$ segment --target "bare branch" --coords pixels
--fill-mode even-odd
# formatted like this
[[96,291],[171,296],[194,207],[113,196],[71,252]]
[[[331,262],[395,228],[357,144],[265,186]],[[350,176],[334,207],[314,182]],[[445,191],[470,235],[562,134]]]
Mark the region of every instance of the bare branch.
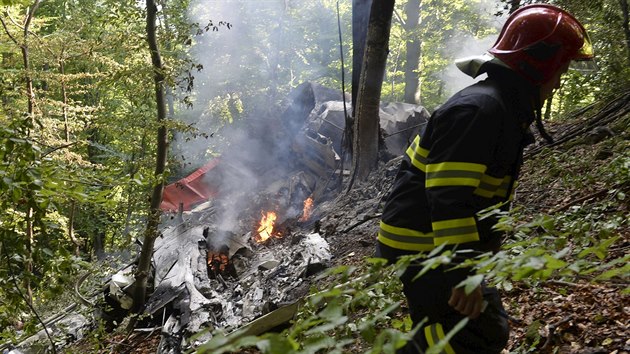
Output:
[[29,9],[29,10],[24,26],[24,36],[26,37],[28,34],[30,24],[39,5],[40,4],[40,0],[35,0],[35,2]]
[[[8,28],[2,16],[0,16],[0,21],[5,31],[8,36],[16,45],[21,46],[19,42],[16,39],[11,33]],[[8,14],[5,10],[4,15],[9,18],[11,17],[9,16],[8,15]]]

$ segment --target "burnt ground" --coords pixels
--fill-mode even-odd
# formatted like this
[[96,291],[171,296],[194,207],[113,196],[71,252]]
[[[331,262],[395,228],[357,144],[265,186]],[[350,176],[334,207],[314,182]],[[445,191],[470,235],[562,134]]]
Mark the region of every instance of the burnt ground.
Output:
[[[562,280],[553,278],[537,282],[514,282],[511,291],[502,291],[504,305],[513,320],[508,353],[574,353],[585,354],[604,353],[621,354],[630,352],[630,303],[628,294],[622,292],[630,286],[627,278],[615,278],[605,281],[595,282],[596,273]],[[614,200],[611,190],[629,193],[628,179],[619,181],[601,176],[604,170],[621,155],[630,152],[630,134],[627,130],[630,120],[627,95],[623,111],[606,112],[608,105],[600,109],[604,114],[588,112],[565,123],[553,125],[551,129],[560,143],[547,148],[533,147],[528,151],[520,182],[519,191],[514,206],[524,210],[525,218],[541,213],[555,215],[576,207],[600,209],[602,215],[613,214],[630,215],[627,199]],[[333,266],[363,263],[366,257],[374,256],[375,236],[383,203],[397,170],[399,158],[378,167],[365,183],[357,184],[353,190],[333,200],[321,203],[314,211],[314,216],[320,220],[314,227],[326,238],[333,253]],[[159,339],[159,333],[136,334],[132,337],[106,337],[100,342],[107,347],[100,350],[83,351],[81,346],[75,346],[71,352],[130,353],[154,353]],[[627,221],[615,230],[619,238],[608,251],[605,260],[628,258],[630,246],[630,231]],[[593,121],[599,114],[605,118],[603,124],[611,129],[612,135],[592,140]],[[363,352],[368,348],[356,345],[347,351],[355,353]],[[404,317],[404,309],[393,316]],[[91,345],[85,340],[83,349]],[[550,165],[550,160],[556,161],[556,165]],[[618,115],[610,120],[611,113]],[[247,350],[242,353],[256,352]]]

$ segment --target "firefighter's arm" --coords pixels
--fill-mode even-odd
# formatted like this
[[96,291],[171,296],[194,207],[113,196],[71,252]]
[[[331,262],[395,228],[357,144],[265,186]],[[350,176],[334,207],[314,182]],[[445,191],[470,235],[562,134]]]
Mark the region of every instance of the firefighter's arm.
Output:
[[477,211],[474,193],[482,184],[488,165],[492,160],[500,131],[500,119],[474,106],[457,106],[445,112],[435,119],[430,134],[431,145],[426,162],[426,193],[430,208],[435,245],[462,245],[480,240],[476,216]]
[[[499,131],[500,123],[491,115],[485,114],[476,107],[457,107],[434,122],[430,138],[432,142],[426,164],[426,191],[431,209],[432,226],[435,244],[458,245],[458,249],[467,248],[466,243],[480,241],[479,229],[477,224],[474,192],[482,183],[488,165],[492,159]],[[448,302],[456,311],[472,319],[477,318],[482,311],[484,298],[480,286],[467,295],[463,287],[454,287]]]

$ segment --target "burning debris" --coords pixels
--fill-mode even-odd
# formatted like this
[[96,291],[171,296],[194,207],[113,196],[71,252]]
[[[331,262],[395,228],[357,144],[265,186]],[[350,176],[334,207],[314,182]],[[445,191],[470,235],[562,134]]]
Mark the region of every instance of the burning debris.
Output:
[[[165,212],[161,233],[154,245],[153,271],[144,312],[148,326],[162,327],[162,338],[159,353],[177,353],[206,341],[214,328],[231,331],[289,307],[282,307],[288,304],[294,307],[310,288],[312,276],[329,267],[332,257],[327,240],[310,227],[318,228],[322,206],[338,193],[344,169],[340,162],[345,117],[342,100],[349,101],[349,97],[315,84],[307,83],[298,87],[290,96],[282,113],[248,119],[246,131],[230,139],[231,147],[186,177],[173,182],[165,188],[162,208]],[[398,155],[414,133],[429,117],[421,107],[399,104],[381,106],[381,125],[384,131],[385,148],[390,154]],[[104,293],[112,323],[119,323],[132,305],[131,290],[127,283],[117,282],[121,276],[115,275]],[[190,335],[200,333],[195,338],[191,343]],[[284,311],[283,321],[289,319]]]
[[276,212],[266,212],[262,217],[260,221],[260,226],[258,227],[256,237],[255,235],[255,240],[260,243],[264,242],[274,235],[273,233],[274,229],[274,225],[276,221],[277,217]]
[[[307,293],[311,276],[325,269],[332,258],[327,241],[318,233],[303,230],[319,220],[317,205],[337,194],[343,169],[340,163],[341,145],[345,121],[341,94],[310,83],[299,86],[289,99],[284,113],[268,121],[252,119],[249,134],[245,134],[233,146],[248,146],[249,150],[229,149],[218,159],[176,183],[186,188],[167,188],[168,211],[178,204],[184,205],[185,215],[180,213],[179,224],[166,227],[155,247],[155,290],[147,303],[146,314],[163,313],[168,319],[164,325],[163,334],[169,340],[164,340],[161,352],[178,351],[184,345],[193,347],[195,343],[184,343],[183,333],[198,333],[204,328],[236,329],[274,309],[296,301]],[[399,155],[414,133],[428,118],[428,113],[420,107],[402,104],[382,106],[381,123],[385,132],[385,148],[391,155]],[[206,209],[199,206],[204,190],[213,191]],[[197,185],[200,181],[212,184],[204,189]],[[200,216],[212,209],[212,217]],[[196,206],[195,212],[187,212]]]
[[[162,328],[162,338],[159,353],[176,353],[206,341],[215,327],[230,331],[244,326],[276,309],[281,310],[288,304],[294,307],[310,288],[312,276],[329,267],[332,257],[327,240],[311,228],[318,228],[322,206],[338,192],[344,169],[340,162],[345,116],[342,99],[349,101],[349,97],[315,84],[307,83],[297,88],[287,100],[282,114],[247,119],[248,129],[230,141],[233,146],[186,177],[173,182],[165,188],[162,208],[166,213],[159,237],[154,244],[153,267],[144,313],[147,324]],[[398,104],[382,106],[381,117],[386,151],[398,156],[414,132],[429,116],[421,107]],[[112,320],[118,323],[132,306],[128,283],[120,283],[118,274],[112,278],[104,296],[117,317]],[[198,336],[191,342],[190,335],[204,333]],[[127,274],[132,274],[134,269],[126,269]]]
[[312,213],[313,205],[313,200],[312,196],[310,196],[305,200],[304,201],[304,206],[302,215],[298,221],[301,222],[305,222],[309,220]]

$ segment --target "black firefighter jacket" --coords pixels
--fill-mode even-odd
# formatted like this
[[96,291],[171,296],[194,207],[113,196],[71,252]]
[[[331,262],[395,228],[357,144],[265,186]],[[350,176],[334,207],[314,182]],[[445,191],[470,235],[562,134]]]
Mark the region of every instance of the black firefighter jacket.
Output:
[[440,244],[455,245],[459,248],[478,249],[478,245],[491,241],[491,224],[478,220],[477,212],[496,204],[508,202],[511,198],[522,159],[523,147],[533,139],[528,127],[534,118],[531,89],[517,77],[510,75],[495,75],[460,91],[434,112],[423,133],[417,136],[406,151],[391,192],[385,205],[378,235],[381,256],[394,260],[397,256],[431,250]]

